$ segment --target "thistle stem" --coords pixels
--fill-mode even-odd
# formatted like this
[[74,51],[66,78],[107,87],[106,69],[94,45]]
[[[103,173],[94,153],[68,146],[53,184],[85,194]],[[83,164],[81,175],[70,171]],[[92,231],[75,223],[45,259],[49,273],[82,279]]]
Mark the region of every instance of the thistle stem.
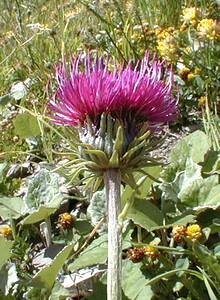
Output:
[[121,282],[122,278],[122,230],[118,216],[121,212],[121,196],[120,192],[121,178],[121,174],[119,169],[109,169],[105,172],[104,177],[106,192],[108,212],[108,262],[107,285],[107,300],[121,300],[122,298]]

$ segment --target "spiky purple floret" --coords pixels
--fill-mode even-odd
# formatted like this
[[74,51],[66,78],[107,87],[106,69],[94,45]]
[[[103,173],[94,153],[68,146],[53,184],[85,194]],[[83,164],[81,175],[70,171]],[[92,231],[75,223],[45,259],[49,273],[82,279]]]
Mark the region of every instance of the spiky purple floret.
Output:
[[56,113],[53,117],[54,122],[59,125],[72,126],[77,126],[78,122],[85,123],[87,115],[95,125],[102,113],[110,114],[114,118],[118,118],[128,122],[127,117],[132,120],[138,123],[148,122],[151,128],[156,127],[162,123],[175,120],[178,116],[178,97],[174,98],[172,94],[174,85],[173,71],[165,66],[165,62],[157,61],[154,59],[150,66],[149,61],[149,52],[146,52],[144,59],[137,63],[133,69],[131,60],[126,67],[114,66],[111,72],[108,59],[105,60],[97,56],[95,60],[91,61],[89,53],[84,59],[82,56],[72,59],[69,73],[65,60],[61,65],[56,67],[56,75],[58,84],[58,88],[48,107]]

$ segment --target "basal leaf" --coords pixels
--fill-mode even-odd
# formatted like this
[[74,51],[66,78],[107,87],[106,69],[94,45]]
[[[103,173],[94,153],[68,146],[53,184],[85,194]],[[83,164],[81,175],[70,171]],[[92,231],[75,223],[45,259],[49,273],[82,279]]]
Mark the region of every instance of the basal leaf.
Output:
[[9,241],[5,239],[6,238],[0,236],[0,254],[1,252],[0,259],[0,270],[2,267],[11,256],[11,252],[10,251],[12,247],[14,242],[13,241]]
[[194,162],[200,162],[204,161],[204,157],[210,147],[210,143],[207,135],[198,129],[197,131],[196,131],[180,140],[171,152],[170,159],[171,162],[179,161],[183,161],[189,157],[191,157]]
[[218,175],[214,175],[204,179],[198,179],[191,182],[190,183],[179,196],[180,198],[181,203],[190,207],[199,207],[197,208],[206,207],[211,207],[215,208],[219,206],[220,204],[220,197],[219,199],[220,191],[220,185],[218,181]]
[[156,205],[155,205],[149,201],[144,199],[139,199],[135,198],[133,205],[130,209],[127,217],[131,219],[134,223],[139,225],[144,228],[148,230],[153,230],[163,225],[163,216],[162,212],[158,209]]
[[28,189],[25,198],[24,197],[25,202],[29,208],[33,210],[43,206],[45,207],[57,209],[64,198],[63,194],[60,191],[60,182],[61,178],[58,174],[54,173],[52,173],[49,171],[45,169],[41,169],[37,175],[29,182]]
[[37,210],[36,210],[30,212],[29,210],[29,215],[20,222],[21,224],[25,225],[29,224],[33,224],[41,221],[46,219],[47,218],[57,210],[53,208],[40,206]]
[[24,215],[27,209],[24,202],[22,198],[16,197],[3,197],[1,198],[0,199],[0,215],[3,220],[10,219],[11,217],[14,218],[18,218]]
[[68,245],[56,256],[50,265],[48,265],[42,269],[29,281],[28,285],[33,287],[40,288],[44,288],[48,290],[51,290],[53,286],[58,273],[66,261],[73,247],[73,245]]
[[[94,193],[90,201],[90,204],[87,210],[88,213],[91,219],[91,222],[93,226],[96,226],[106,213],[107,211],[107,207],[105,190],[101,190],[103,191],[98,191]],[[99,232],[102,233],[106,232],[107,230],[107,223],[105,223],[99,228]]]
[[146,286],[147,279],[141,271],[140,269],[141,265],[141,263],[134,263],[130,260],[124,260],[122,264],[122,289],[126,297],[131,300],[150,300],[154,294],[152,291],[150,286]]
[[[162,191],[162,195],[164,200],[170,200],[174,202],[178,202],[181,195],[188,186],[197,179],[202,179],[201,172],[201,166],[200,166],[194,162],[191,158],[187,158],[185,164],[184,170],[181,171],[176,173],[174,178],[170,177],[164,177],[163,181],[160,185],[160,187]],[[164,171],[164,173],[169,172],[170,172],[169,166],[168,169]],[[172,181],[169,180],[171,179]]]
[[108,251],[107,234],[104,234],[98,238],[93,241],[78,257],[74,260],[74,262],[69,265],[69,269],[72,271],[83,268],[89,266],[106,263],[107,259]]
[[24,138],[22,139],[29,138],[35,136],[40,135],[40,130],[38,122],[36,117],[27,113],[22,113],[24,114],[18,114],[14,122],[15,132],[16,134],[20,136],[20,138]]

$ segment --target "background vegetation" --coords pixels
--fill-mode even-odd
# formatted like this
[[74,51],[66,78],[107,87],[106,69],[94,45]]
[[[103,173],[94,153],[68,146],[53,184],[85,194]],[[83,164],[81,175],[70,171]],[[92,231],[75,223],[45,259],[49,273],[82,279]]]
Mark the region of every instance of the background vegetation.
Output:
[[[68,61],[70,53],[74,56],[89,49],[103,55],[112,55],[119,63],[127,63],[131,58],[135,61],[142,58],[146,50],[173,65],[176,81],[181,92],[180,119],[170,126],[175,129],[198,123],[200,130],[180,140],[168,159],[170,164],[164,168],[155,167],[147,171],[159,181],[155,182],[136,173],[137,191],[133,191],[130,187],[124,186],[122,198],[134,201],[126,219],[127,225],[124,238],[123,283],[124,299],[209,299],[214,300],[220,297],[219,255],[220,251],[219,238],[220,215],[219,208],[220,133],[219,126],[220,98],[220,1],[202,0],[140,0],[122,1],[116,0],[78,1],[56,0],[45,1],[15,0],[11,1],[1,0],[0,5],[1,14],[0,23],[0,67],[0,234],[0,251],[5,254],[0,257],[0,299],[66,299],[71,292],[58,279],[85,267],[106,263],[106,251],[105,200],[102,188],[93,193],[88,189],[86,175],[78,175],[71,164],[71,134],[47,122],[48,102],[47,87],[49,79],[53,90],[54,64],[59,64],[65,56]],[[46,264],[41,268],[33,264],[36,253],[52,245],[64,246],[51,261],[52,271]],[[95,286],[93,295],[83,297],[94,299],[105,299],[105,274]]]

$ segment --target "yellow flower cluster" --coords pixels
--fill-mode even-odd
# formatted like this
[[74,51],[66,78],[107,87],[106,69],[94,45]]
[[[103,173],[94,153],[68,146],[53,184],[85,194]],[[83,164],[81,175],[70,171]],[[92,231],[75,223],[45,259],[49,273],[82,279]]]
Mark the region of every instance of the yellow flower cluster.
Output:
[[148,246],[140,248],[133,248],[128,250],[127,254],[129,259],[133,261],[133,262],[137,262],[141,261],[146,257],[148,257],[152,259],[153,261],[156,260],[159,255],[159,250],[153,246],[157,245],[153,242],[151,242]]
[[199,12],[198,8],[194,7],[188,7],[183,10],[181,18],[184,23],[192,24],[193,25],[195,24],[197,19],[198,19],[200,15],[200,10]]
[[186,81],[190,81],[194,79],[196,76],[197,75],[201,72],[201,69],[195,68],[193,72],[190,68],[184,66],[184,67],[179,70],[178,73],[182,80]]
[[205,18],[200,21],[197,27],[198,34],[202,37],[204,38],[213,39],[219,36],[220,34],[220,27],[216,20]]
[[12,236],[12,230],[10,226],[9,225],[5,225],[7,226],[2,226],[4,227],[0,228],[0,235],[2,235],[2,236],[7,238]]
[[202,236],[202,232],[201,227],[197,224],[192,224],[194,225],[189,225],[186,230],[186,237],[190,239],[198,239]]
[[74,221],[74,217],[69,213],[63,213],[63,214],[59,216],[59,222],[61,226],[65,229],[69,229],[73,227]]
[[174,226],[172,230],[171,235],[176,242],[179,243],[183,241],[182,237],[184,236],[190,239],[194,240],[195,239],[200,239],[198,238],[202,237],[202,231],[201,227],[197,224],[193,224],[186,227],[185,225],[178,225]]
[[201,106],[205,106],[205,104],[207,100],[207,96],[201,96],[198,101],[199,105]]
[[156,28],[155,33],[157,36],[158,41],[157,45],[157,49],[161,56],[169,62],[175,62],[178,58],[178,52],[179,47],[178,43],[177,38],[178,31],[175,31],[173,27],[170,27],[165,30],[157,29]]
[[144,250],[144,252],[145,256],[149,257],[153,260],[155,260],[159,255],[159,250],[153,246],[155,246],[155,243],[151,242],[150,245],[151,246],[147,246],[143,248]]

